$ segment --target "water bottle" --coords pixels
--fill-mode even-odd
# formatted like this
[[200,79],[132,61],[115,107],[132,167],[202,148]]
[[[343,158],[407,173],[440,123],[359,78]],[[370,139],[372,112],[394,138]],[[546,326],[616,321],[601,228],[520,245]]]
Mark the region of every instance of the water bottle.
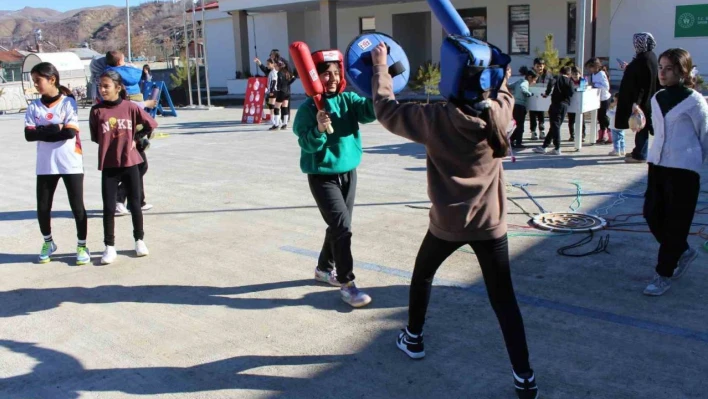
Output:
[[585,91],[587,87],[587,80],[583,77],[580,78],[580,79],[578,91]]

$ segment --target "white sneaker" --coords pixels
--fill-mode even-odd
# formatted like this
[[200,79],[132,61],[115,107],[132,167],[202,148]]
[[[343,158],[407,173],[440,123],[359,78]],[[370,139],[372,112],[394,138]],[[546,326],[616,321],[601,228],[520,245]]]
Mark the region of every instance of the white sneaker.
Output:
[[146,204],[141,207],[141,208],[143,211],[147,211],[153,208],[153,205],[151,204]]
[[539,135],[539,137],[541,140],[545,139],[546,136],[545,132],[541,131]]
[[546,151],[545,155],[562,155],[562,153],[560,149],[553,149],[549,151]]
[[614,150],[608,153],[609,156],[619,156],[621,155],[620,152]]
[[137,240],[135,244],[136,255],[139,257],[143,257],[149,255],[149,251],[146,245],[143,240]]
[[121,203],[117,203],[116,206],[116,216],[124,216],[130,214],[130,213],[125,204]]
[[549,151],[547,150],[549,149],[541,147],[537,147],[533,149],[533,152],[540,154],[545,154]]
[[117,253],[114,246],[106,246],[101,259],[101,264],[109,264],[113,263],[116,259],[117,257]]

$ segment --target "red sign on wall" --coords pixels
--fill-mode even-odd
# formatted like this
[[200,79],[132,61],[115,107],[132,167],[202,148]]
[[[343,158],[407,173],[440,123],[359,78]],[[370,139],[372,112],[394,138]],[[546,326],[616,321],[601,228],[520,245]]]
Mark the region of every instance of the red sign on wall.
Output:
[[[242,117],[242,123],[255,124],[259,124],[264,120],[269,120],[271,116],[264,113],[265,93],[267,82],[267,77],[253,77],[248,79]],[[266,114],[264,119],[264,114]]]

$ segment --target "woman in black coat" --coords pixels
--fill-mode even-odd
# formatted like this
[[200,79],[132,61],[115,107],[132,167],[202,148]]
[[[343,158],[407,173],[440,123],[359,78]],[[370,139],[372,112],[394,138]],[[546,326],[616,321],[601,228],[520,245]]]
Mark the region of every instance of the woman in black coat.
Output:
[[632,152],[627,154],[626,163],[645,163],[648,155],[648,148],[649,134],[653,134],[651,115],[651,99],[660,87],[658,80],[658,59],[653,50],[656,46],[656,42],[651,33],[636,33],[634,37],[635,57],[625,68],[618,96],[618,104],[616,109],[615,124],[612,128],[629,129],[629,119],[633,110],[633,105],[637,104],[646,116],[646,127],[635,135],[635,146]]

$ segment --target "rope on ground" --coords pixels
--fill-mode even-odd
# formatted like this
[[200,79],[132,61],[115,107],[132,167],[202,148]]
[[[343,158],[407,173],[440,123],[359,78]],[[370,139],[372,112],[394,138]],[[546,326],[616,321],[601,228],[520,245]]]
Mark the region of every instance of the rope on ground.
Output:
[[576,212],[581,208],[582,204],[581,202],[582,188],[579,181],[574,181],[570,183],[576,186],[576,197],[569,207],[570,211],[572,212]]
[[600,217],[609,215],[609,211],[613,208],[624,203],[626,199],[631,198],[627,196],[630,195],[636,196],[639,195],[643,195],[643,191],[635,192],[628,190],[624,190],[618,194],[618,198],[611,205],[603,207],[598,208],[592,213],[595,215]]
[[609,244],[610,238],[609,234],[605,236],[601,236],[599,241],[595,249],[591,251],[584,253],[571,253],[567,251],[579,248],[588,244],[592,242],[594,238],[594,234],[591,230],[588,235],[581,240],[573,244],[559,248],[557,251],[558,254],[562,256],[573,257],[583,257],[601,253],[605,253],[610,254],[607,248]]
[[512,186],[521,189],[527,196],[539,209],[541,213],[548,213],[536,200],[526,188],[530,185],[529,183],[517,184],[519,183],[515,184],[512,184]]

